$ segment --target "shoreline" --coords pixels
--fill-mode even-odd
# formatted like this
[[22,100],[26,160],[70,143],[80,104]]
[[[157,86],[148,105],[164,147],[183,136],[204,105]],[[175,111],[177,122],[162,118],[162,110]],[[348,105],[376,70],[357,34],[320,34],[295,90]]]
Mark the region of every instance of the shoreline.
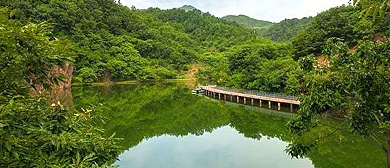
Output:
[[191,78],[193,79],[165,79],[153,80],[155,79],[147,80],[133,80],[129,81],[113,82],[112,81],[108,82],[104,82],[88,83],[73,83],[71,84],[72,88],[74,85],[75,87],[82,86],[103,86],[107,85],[122,84],[133,84],[150,83],[162,83],[177,82],[181,82],[185,83],[186,82],[196,81],[199,79],[195,78]]

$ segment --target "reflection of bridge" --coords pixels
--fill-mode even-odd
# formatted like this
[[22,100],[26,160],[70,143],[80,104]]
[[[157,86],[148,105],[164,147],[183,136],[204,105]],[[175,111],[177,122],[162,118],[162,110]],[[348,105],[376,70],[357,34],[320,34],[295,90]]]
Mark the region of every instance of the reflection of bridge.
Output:
[[241,90],[222,87],[214,86],[200,86],[201,89],[205,91],[205,95],[215,98],[227,100],[230,99],[230,101],[235,101],[239,104],[243,98],[243,104],[247,104],[247,101],[250,101],[253,106],[255,101],[259,103],[259,104],[261,108],[263,104],[263,100],[268,102],[268,107],[271,108],[272,101],[278,103],[278,110],[281,110],[281,104],[290,104],[290,108],[293,109],[293,105],[300,105],[301,103],[295,96],[291,96],[275,93],[270,93],[266,92]]

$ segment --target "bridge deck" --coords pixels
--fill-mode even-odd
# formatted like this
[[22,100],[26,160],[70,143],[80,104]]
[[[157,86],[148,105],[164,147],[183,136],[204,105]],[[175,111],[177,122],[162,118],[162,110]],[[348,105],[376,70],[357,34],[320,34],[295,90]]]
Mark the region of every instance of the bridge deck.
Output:
[[226,91],[219,89],[216,88],[211,86],[200,86],[200,88],[206,91],[208,91],[220,94],[235,96],[240,97],[255,99],[268,101],[282,103],[300,105],[301,103],[301,102],[296,100],[292,100],[280,98],[271,97],[254,95],[241,93],[236,92]]

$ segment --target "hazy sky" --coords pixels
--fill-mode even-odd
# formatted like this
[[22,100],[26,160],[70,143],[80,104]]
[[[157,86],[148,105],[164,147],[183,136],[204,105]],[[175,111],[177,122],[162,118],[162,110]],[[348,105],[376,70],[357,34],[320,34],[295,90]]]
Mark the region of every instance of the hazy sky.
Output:
[[130,7],[134,6],[138,9],[145,9],[151,7],[157,7],[161,9],[168,9],[180,7],[184,5],[191,5],[205,12],[209,12],[213,15],[220,17],[227,15],[234,15],[243,14],[257,19],[266,20],[274,22],[278,22],[287,18],[289,19],[294,18],[300,18],[308,16],[315,16],[320,12],[328,9],[332,7],[339,6],[343,4],[348,4],[349,0],[218,0],[149,0],[121,0],[122,4]]

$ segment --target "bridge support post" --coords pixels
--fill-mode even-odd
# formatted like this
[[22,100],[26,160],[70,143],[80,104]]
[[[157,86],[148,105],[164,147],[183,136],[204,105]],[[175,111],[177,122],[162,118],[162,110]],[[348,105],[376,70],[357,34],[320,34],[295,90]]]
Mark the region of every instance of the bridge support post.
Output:
[[230,100],[233,101],[233,95],[230,95]]
[[219,100],[221,100],[221,93],[218,93]]
[[269,107],[270,109],[271,107],[271,101],[270,100],[268,101]]
[[226,102],[227,98],[227,95],[225,93],[224,95],[224,99]]
[[281,103],[279,101],[278,106],[278,110],[281,111]]
[[251,103],[252,107],[254,104],[254,100],[255,99],[251,98]]
[[290,104],[290,111],[293,112],[293,104]]
[[262,107],[262,100],[260,98],[259,101],[260,107]]
[[239,96],[237,96],[237,103],[239,103],[240,99],[239,101]]
[[246,97],[244,97],[244,104],[246,104]]

